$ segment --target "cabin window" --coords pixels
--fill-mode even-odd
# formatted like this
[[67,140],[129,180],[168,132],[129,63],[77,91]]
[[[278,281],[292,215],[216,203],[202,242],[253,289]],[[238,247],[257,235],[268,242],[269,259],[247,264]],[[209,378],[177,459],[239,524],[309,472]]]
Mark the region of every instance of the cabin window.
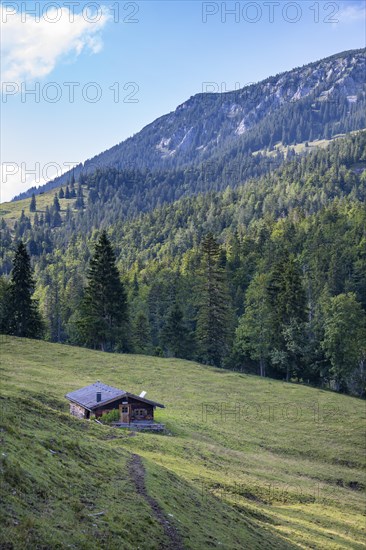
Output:
[[147,410],[145,409],[135,409],[135,416],[138,417],[145,417],[147,414]]
[[122,406],[122,413],[128,413],[128,407],[126,406]]

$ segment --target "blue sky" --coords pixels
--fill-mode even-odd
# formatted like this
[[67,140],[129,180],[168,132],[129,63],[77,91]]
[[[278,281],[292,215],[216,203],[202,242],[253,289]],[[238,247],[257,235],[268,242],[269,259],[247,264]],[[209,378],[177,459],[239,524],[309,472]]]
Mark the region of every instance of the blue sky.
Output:
[[[1,200],[6,201],[35,183],[40,184],[71,163],[81,162],[127,138],[158,117],[170,111],[191,96],[207,89],[218,91],[230,90],[341,51],[365,46],[365,1],[312,1],[203,2],[196,0],[125,2],[101,0],[96,2],[25,2],[6,2],[2,2],[2,38],[3,60],[1,122],[3,177]],[[37,89],[37,97],[24,94],[25,89]],[[70,101],[71,87],[74,87],[74,102]],[[92,102],[96,94],[102,95],[98,101]],[[60,99],[52,103],[56,93]]]

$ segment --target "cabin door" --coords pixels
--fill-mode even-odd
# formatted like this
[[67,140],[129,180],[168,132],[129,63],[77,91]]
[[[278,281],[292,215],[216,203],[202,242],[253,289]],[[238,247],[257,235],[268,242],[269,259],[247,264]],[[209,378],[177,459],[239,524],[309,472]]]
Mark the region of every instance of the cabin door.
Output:
[[121,422],[125,423],[129,423],[130,419],[129,409],[129,405],[125,405],[123,404],[119,406],[120,412],[120,416]]

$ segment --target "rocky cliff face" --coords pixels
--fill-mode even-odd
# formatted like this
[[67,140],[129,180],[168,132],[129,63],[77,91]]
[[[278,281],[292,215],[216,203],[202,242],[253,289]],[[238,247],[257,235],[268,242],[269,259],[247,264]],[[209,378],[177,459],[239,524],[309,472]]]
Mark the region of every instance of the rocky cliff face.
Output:
[[[276,142],[281,141],[287,144],[321,138],[328,138],[336,134],[365,128],[366,94],[365,78],[366,68],[366,49],[345,52],[267,79],[237,91],[222,93],[201,93],[192,97],[172,112],[156,120],[132,137],[77,167],[75,171],[76,179],[80,172],[90,173],[99,167],[133,168],[155,170],[164,170],[201,163],[219,157],[229,163],[235,156],[237,162],[252,151],[272,146]],[[71,174],[66,174],[37,190],[46,190],[66,183]],[[28,192],[19,197],[27,196]]]
[[238,91],[221,94],[200,94],[193,97],[176,109],[176,111],[156,121],[148,129],[156,135],[155,149],[162,158],[177,156],[183,151],[191,150],[192,155],[198,155],[229,140],[246,133],[267,116],[286,104],[294,103],[306,98],[319,102],[328,102],[337,101],[339,97],[346,97],[349,103],[356,103],[365,92],[366,59],[364,50],[340,55],[270,78],[260,83],[246,87]]

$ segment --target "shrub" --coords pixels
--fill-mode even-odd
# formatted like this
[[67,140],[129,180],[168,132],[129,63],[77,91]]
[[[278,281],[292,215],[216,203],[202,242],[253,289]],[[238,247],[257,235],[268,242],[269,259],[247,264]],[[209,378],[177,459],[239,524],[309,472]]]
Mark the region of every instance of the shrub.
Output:
[[100,417],[100,421],[104,423],[109,423],[116,422],[120,420],[119,410],[118,409],[114,409],[109,412],[104,414]]

